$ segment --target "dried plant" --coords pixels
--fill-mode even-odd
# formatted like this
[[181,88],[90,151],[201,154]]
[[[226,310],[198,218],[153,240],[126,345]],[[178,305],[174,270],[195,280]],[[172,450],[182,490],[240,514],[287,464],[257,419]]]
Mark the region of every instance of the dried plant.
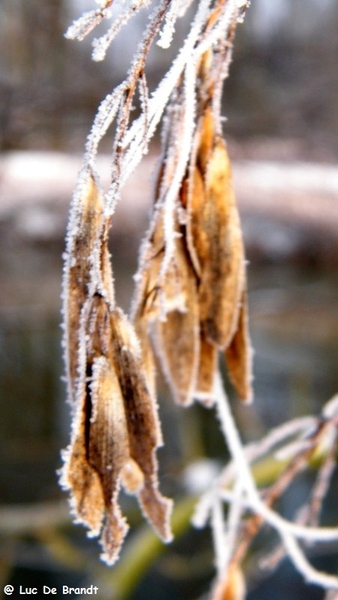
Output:
[[[280,428],[247,450],[243,448],[227,400],[219,372],[219,357],[225,360],[231,382],[239,398],[248,403],[252,398],[252,354],[248,330],[245,258],[241,226],[232,183],[230,162],[222,132],[221,101],[223,82],[228,73],[236,27],[243,18],[249,2],[238,0],[199,0],[187,37],[168,71],[154,91],[149,92],[145,68],[150,49],[155,41],[165,49],[171,44],[176,22],[191,4],[182,0],[162,0],[151,9],[149,23],[125,80],[102,101],[88,137],[84,161],[72,201],[65,258],[64,287],[65,350],[69,399],[73,412],[72,439],[64,455],[61,483],[70,493],[74,516],[89,528],[90,535],[100,535],[104,559],[111,565],[117,558],[128,527],[117,502],[121,485],[138,498],[142,511],[164,542],[171,541],[170,521],[171,501],[159,494],[156,451],[163,441],[157,412],[154,352],[168,381],[175,400],[184,407],[197,400],[207,407],[215,406],[232,459],[212,488],[201,497],[194,521],[200,527],[210,518],[214,538],[217,578],[211,598],[240,599],[246,597],[242,564],[248,545],[264,522],[278,531],[284,549],[307,580],[329,589],[338,589],[338,578],[316,571],[307,560],[298,540],[312,542],[338,539],[338,530],[317,527],[318,514],[333,470],[337,425],[336,401],[322,418],[302,420]],[[151,138],[162,120],[162,153],[155,187],[151,223],[142,245],[131,314],[128,318],[115,303],[112,265],[108,249],[108,235],[123,185],[149,148]],[[311,501],[294,523],[285,520],[272,507],[301,469],[319,452],[327,456],[320,470]],[[274,450],[276,444],[288,447],[290,457],[280,478],[267,490],[258,491],[249,464]],[[111,184],[106,194],[101,190],[96,161],[99,143],[114,120],[116,124],[112,156]],[[94,42],[93,59],[101,60],[115,35],[139,11],[152,5],[141,0],[129,4],[102,37]],[[103,1],[71,26],[67,37],[82,39],[102,20],[110,20],[112,0]],[[140,98],[141,115],[132,119],[131,110],[136,94]],[[224,503],[228,505],[227,520],[224,514]]]
[[81,188],[72,218],[65,276],[65,317],[69,396],[74,409],[72,443],[64,455],[65,464],[62,475],[62,484],[72,492],[72,506],[77,519],[89,527],[91,535],[101,534],[104,557],[109,564],[115,561],[127,529],[125,521],[121,514],[117,500],[121,481],[127,491],[136,494],[145,514],[164,541],[171,541],[169,522],[171,503],[158,493],[156,449],[161,444],[161,434],[157,416],[155,399],[148,386],[139,343],[127,318],[115,304],[111,266],[107,243],[107,224],[103,217],[103,202],[92,174],[88,172],[82,177]]

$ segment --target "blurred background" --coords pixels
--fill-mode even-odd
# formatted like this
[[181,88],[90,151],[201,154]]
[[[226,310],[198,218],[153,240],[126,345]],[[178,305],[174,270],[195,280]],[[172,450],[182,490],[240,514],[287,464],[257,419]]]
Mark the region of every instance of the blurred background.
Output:
[[[97,543],[86,538],[84,529],[71,523],[64,494],[59,490],[56,471],[60,466],[60,451],[69,440],[69,411],[65,401],[60,324],[62,257],[69,204],[87,135],[99,102],[122,80],[148,18],[146,13],[120,34],[103,64],[90,60],[90,40],[80,43],[65,39],[63,35],[72,20],[95,4],[89,0],[0,0],[0,310],[0,589],[6,584],[27,586],[98,585],[100,600],[145,600],[190,600],[204,597],[214,574],[210,531],[194,531],[188,524],[198,479],[207,484],[228,456],[214,413],[197,406],[184,412],[173,405],[164,382],[158,382],[165,446],[159,453],[163,491],[176,499],[180,518],[175,542],[167,549],[154,541],[148,527],[142,525],[136,502],[124,497],[123,507],[133,528],[117,568],[109,569],[100,563]],[[243,25],[238,26],[232,65],[223,96],[224,131],[233,163],[234,178],[247,246],[251,337],[255,351],[255,404],[250,408],[233,405],[243,438],[251,442],[284,420],[310,413],[318,413],[325,402],[338,391],[338,35],[338,0],[253,0]],[[119,305],[128,311],[140,240],[147,225],[152,177],[159,143],[156,137],[150,153],[127,186],[113,225],[111,244]],[[270,539],[263,536],[256,543],[247,561],[248,600],[293,598],[322,599],[325,594],[315,587],[306,587],[286,560],[275,573],[262,573],[257,567],[257,556]],[[178,26],[173,50],[166,52],[157,47],[148,66],[148,79],[152,89],[160,79],[187,30],[186,21]],[[308,495],[313,477],[304,475],[285,500],[285,511],[290,514]],[[313,556],[314,563],[321,568],[337,572],[337,547]],[[327,524],[336,522],[337,479],[323,516]],[[100,144],[102,175],[109,177],[110,135]],[[146,552],[152,557],[146,569],[139,565],[139,555]]]

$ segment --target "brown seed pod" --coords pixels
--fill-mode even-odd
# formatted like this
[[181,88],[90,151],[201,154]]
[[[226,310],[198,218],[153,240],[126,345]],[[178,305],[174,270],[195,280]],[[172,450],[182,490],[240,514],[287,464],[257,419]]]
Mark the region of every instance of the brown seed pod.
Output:
[[118,505],[118,495],[122,481],[129,492],[137,495],[142,510],[159,535],[167,542],[171,539],[169,520],[172,503],[160,494],[158,487],[156,450],[162,441],[155,398],[148,384],[147,369],[144,365],[135,331],[123,313],[115,307],[112,274],[108,245],[108,223],[103,223],[103,205],[92,174],[88,171],[82,195],[78,200],[69,246],[71,250],[67,262],[65,293],[66,341],[71,393],[75,408],[73,418],[71,443],[64,455],[64,465],[61,476],[61,484],[71,492],[71,501],[75,516],[89,528],[91,535],[101,535],[100,541],[103,548],[103,557],[110,565],[116,560],[128,527]]
[[[142,340],[148,373],[154,374],[152,351],[149,342],[149,330],[153,332],[153,341],[162,367],[177,402],[187,406],[196,398],[210,405],[214,398],[213,383],[217,365],[218,350],[224,351],[231,345],[228,355],[230,374],[240,397],[248,399],[251,393],[251,355],[248,350],[247,317],[240,313],[245,284],[245,261],[241,226],[232,184],[230,163],[224,139],[215,133],[214,117],[210,102],[204,109],[196,131],[192,158],[181,185],[178,205],[174,217],[175,248],[167,269],[163,273],[163,262],[165,255],[164,223],[166,206],[165,201],[156,209],[151,232],[145,244],[134,313],[134,322]],[[162,164],[155,192],[165,194],[164,178],[166,173],[170,180],[170,162]],[[238,370],[240,361],[246,369],[247,388],[240,387]],[[242,343],[243,356],[235,358],[235,348],[240,351],[238,340],[243,339],[246,331],[246,345]],[[149,380],[155,381],[151,374]]]
[[206,232],[202,226],[204,213],[206,204],[204,182],[200,169],[196,165],[190,176],[183,181],[181,192],[181,197],[187,206],[186,243],[192,263],[199,280],[202,276],[203,257],[208,256],[209,244]]
[[111,313],[112,335],[112,352],[117,371],[123,397],[127,424],[130,457],[138,466],[144,477],[143,485],[137,492],[138,499],[145,514],[161,538],[166,542],[171,541],[172,537],[169,524],[169,519],[172,503],[161,495],[158,489],[156,450],[162,442],[160,427],[155,400],[150,394],[143,366],[139,343],[131,325],[120,310],[116,309]]
[[[157,322],[155,342],[164,373],[167,379],[176,402],[184,406],[189,406],[193,401],[196,384],[197,370],[199,362],[199,329],[198,312],[191,307],[184,311],[174,310],[167,313],[165,321]],[[192,288],[192,293],[190,297],[197,308],[197,293],[194,300],[192,298],[194,291]]]
[[[104,552],[103,557],[110,565],[117,559],[122,541],[128,528],[121,514],[117,499],[121,481],[126,485],[128,491],[137,495],[143,511],[159,535],[167,542],[171,539],[169,521],[171,502],[162,496],[158,490],[156,450],[162,441],[155,400],[148,389],[138,342],[131,324],[119,309],[109,310],[103,298],[97,295],[94,299],[88,324],[87,377],[82,400],[74,420],[72,442],[66,453],[62,479],[63,486],[71,491],[73,508],[78,519],[89,527],[93,535],[99,535],[102,523],[101,542]],[[134,479],[126,477],[132,469]]]
[[201,325],[207,339],[220,348],[225,348],[229,345],[237,326],[239,310],[239,303],[244,283],[244,251],[240,223],[231,182],[230,165],[225,145],[221,138],[217,138],[206,172],[205,189],[206,203],[201,217],[203,221],[201,226],[208,239],[208,246],[206,255],[199,258],[202,265],[202,272],[200,288],[200,311]]
[[196,162],[201,172],[203,177],[206,175],[207,167],[214,147],[215,137],[215,127],[214,118],[211,105],[208,103],[204,110],[202,117],[200,118],[196,133],[198,137],[198,148]]
[[126,414],[124,408],[124,402],[117,374],[111,364],[104,356],[94,359],[90,395],[86,402],[90,407],[90,412],[87,416],[87,422],[88,438],[86,443],[87,459],[89,464],[99,476],[103,495],[105,508],[103,520],[104,526],[101,535],[101,542],[106,560],[110,563],[114,562],[118,556],[121,545],[128,528],[118,505],[118,495],[120,487],[120,474],[129,457],[129,449]]
[[200,341],[200,353],[198,371],[195,393],[195,398],[205,405],[209,407],[213,405],[215,399],[214,392],[214,378],[217,370],[218,354],[218,349],[207,341],[201,332]]
[[246,402],[251,403],[253,394],[252,387],[252,350],[248,330],[248,316],[246,292],[244,291],[242,297],[237,329],[231,342],[225,351],[225,357],[230,379],[240,399]]
[[162,368],[177,402],[184,405],[189,405],[193,400],[199,355],[199,324],[196,279],[179,225],[176,222],[176,229],[175,250],[166,272],[162,275],[161,270],[164,253],[163,212],[155,214],[154,228],[150,239],[141,274],[134,320],[137,332],[142,332],[141,341],[147,362],[151,364],[149,345],[145,331],[149,331],[149,323],[155,349],[160,361]]
[[209,390],[210,397],[215,370],[217,366],[217,348],[226,352],[227,361],[230,377],[239,396],[247,401],[252,397],[251,380],[251,352],[248,332],[245,287],[245,260],[241,226],[232,183],[230,163],[225,143],[221,137],[215,134],[214,120],[211,108],[209,104],[200,119],[195,138],[196,156],[181,186],[180,200],[187,212],[186,245],[198,280],[200,321],[201,333],[199,379],[196,385],[196,397],[201,396],[201,390]]
[[87,171],[83,177],[83,186],[78,202],[74,204],[72,211],[71,228],[69,235],[69,248],[65,270],[65,284],[64,288],[65,304],[64,308],[66,335],[66,361],[71,400],[75,402],[75,386],[79,373],[81,357],[79,353],[80,349],[79,330],[83,321],[85,313],[88,307],[88,296],[90,296],[90,288],[92,284],[92,275],[93,256],[102,226],[103,202],[91,171]]

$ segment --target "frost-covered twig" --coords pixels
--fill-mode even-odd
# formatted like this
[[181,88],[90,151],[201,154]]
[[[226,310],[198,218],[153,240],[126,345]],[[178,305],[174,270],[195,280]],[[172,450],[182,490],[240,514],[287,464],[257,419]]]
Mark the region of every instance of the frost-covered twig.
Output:
[[[311,448],[305,448],[302,459],[300,463],[295,459],[291,466],[283,484],[283,479],[278,482],[269,499],[269,492],[263,501],[256,486],[233,418],[220,380],[218,377],[217,392],[217,404],[220,423],[232,457],[232,474],[236,481],[240,483],[243,492],[240,498],[237,492],[224,488],[224,474],[219,479],[213,490],[207,492],[202,499],[194,519],[195,524],[201,526],[209,511],[213,511],[216,496],[231,506],[241,504],[242,510],[249,509],[259,519],[250,534],[255,533],[259,525],[264,522],[270,525],[279,535],[287,553],[297,569],[301,572],[305,580],[328,589],[333,588],[338,589],[338,578],[332,575],[318,571],[308,561],[298,540],[309,542],[326,542],[338,540],[338,528],[314,527],[288,521],[268,506],[266,502],[272,502],[274,498],[279,497],[294,474],[306,464],[315,450],[320,450],[322,443],[328,440],[328,429],[337,428],[337,422],[324,424],[320,417],[317,421],[318,427],[317,432],[313,432],[313,444]],[[331,445],[327,446],[328,458],[324,464],[325,472],[320,475],[317,485],[315,498],[322,502],[324,492],[327,490],[328,481],[333,469],[332,456],[336,447],[336,436],[331,436]],[[281,443],[284,433],[289,434],[291,428],[289,424],[281,428],[281,432],[275,431],[271,438]],[[262,447],[269,448],[270,444],[263,440]],[[219,577],[224,577],[223,573],[219,571]],[[222,556],[217,565],[223,561]],[[223,522],[222,528],[226,527]]]
[[[241,8],[236,0],[228,0],[223,8],[220,0],[210,9],[210,0],[201,0],[187,37],[167,73],[149,99],[147,120],[149,124],[144,128],[145,117],[144,112],[128,126],[131,107],[138,79],[143,76],[144,67],[151,46],[158,33],[165,18],[166,24],[159,39],[167,46],[171,39],[170,33],[178,17],[183,12],[181,3],[164,0],[153,12],[147,29],[126,79],[110,94],[101,103],[86,145],[85,163],[90,165],[95,173],[95,160],[99,144],[113,122],[118,117],[114,148],[112,183],[106,197],[106,214],[112,213],[119,196],[121,189],[147,150],[152,137],[181,75],[185,72],[186,81],[187,109],[184,125],[186,148],[191,142],[193,115],[190,110],[194,103],[192,92],[195,88],[194,81],[197,76],[198,62],[203,53],[222,40],[226,40],[232,24],[233,30]],[[94,41],[94,58],[101,59],[115,35],[139,10],[145,6],[145,2],[136,2],[119,16],[107,33],[100,39]],[[104,7],[87,13],[69,29],[66,36],[81,39],[104,18],[112,18],[111,10],[106,2]],[[225,51],[220,52],[222,68],[217,79],[217,88],[222,89],[222,80],[226,77],[231,55],[232,40],[228,40],[228,58],[224,60]],[[185,168],[189,155],[187,151],[181,153],[180,172]],[[219,12],[219,18],[210,20],[211,25],[203,31],[210,15]],[[173,181],[172,195],[177,187]]]
[[[313,527],[318,527],[320,515],[326,495],[328,491],[333,474],[336,467],[337,436],[338,432],[335,423],[329,422],[326,427],[325,440],[328,449],[326,456],[324,456],[322,465],[319,468],[317,476],[309,499],[297,512],[294,519],[296,523]],[[259,561],[261,568],[271,570],[275,568],[285,555],[285,548],[279,545],[270,553]]]

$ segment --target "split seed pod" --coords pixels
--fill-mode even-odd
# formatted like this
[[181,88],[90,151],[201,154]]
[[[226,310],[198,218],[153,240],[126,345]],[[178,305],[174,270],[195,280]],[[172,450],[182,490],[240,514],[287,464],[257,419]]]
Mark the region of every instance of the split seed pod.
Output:
[[248,330],[247,301],[245,289],[242,296],[237,329],[230,344],[225,351],[225,358],[229,373],[230,379],[240,399],[247,402],[252,402],[252,350]]
[[136,494],[144,514],[164,541],[171,541],[169,522],[171,502],[162,496],[158,489],[156,450],[162,442],[155,399],[149,388],[138,341],[133,328],[124,314],[114,304],[111,267],[107,241],[107,224],[102,221],[102,202],[92,174],[88,172],[83,197],[76,209],[80,216],[73,231],[74,238],[70,240],[65,281],[68,286],[65,290],[66,334],[66,347],[70,365],[71,388],[74,407],[71,444],[64,453],[64,465],[61,475],[61,484],[71,492],[71,500],[74,516],[89,528],[91,536],[101,534],[102,556],[111,565],[117,558],[128,527],[118,505],[118,496],[121,484],[125,485],[128,492]]
[[[179,231],[175,241],[175,249],[169,265],[163,276],[161,270],[165,246],[163,227],[163,211],[155,214],[154,230],[147,245],[148,250],[144,258],[141,273],[141,281],[136,304],[134,322],[137,331],[150,331],[153,343],[160,360],[162,368],[177,402],[186,406],[192,403],[199,357],[199,328],[198,303],[196,282],[193,269],[185,247],[184,240]],[[148,341],[142,337],[145,354],[149,357],[149,348]]]
[[[134,307],[134,322],[137,331],[140,335],[148,371],[154,374],[152,350],[149,340],[150,334],[163,371],[166,376],[174,397],[178,403],[188,407],[195,398],[210,407],[214,401],[214,380],[218,365],[218,352],[225,352],[230,378],[240,398],[248,402],[252,396],[251,383],[251,352],[247,324],[245,256],[240,220],[232,184],[230,163],[225,143],[221,136],[215,133],[214,118],[211,107],[207,105],[199,121],[195,136],[193,157],[181,185],[178,201],[174,213],[174,249],[165,273],[162,267],[166,249],[164,232],[165,202],[155,209],[151,230],[145,243],[139,275],[139,284]],[[172,176],[172,164],[165,159],[161,168],[156,193],[160,196],[165,187],[164,182]]]
[[211,107],[207,106],[200,120],[196,135],[196,159],[190,167],[187,179],[183,182],[181,197],[183,205],[187,207],[188,216],[187,229],[187,245],[198,279],[200,324],[201,330],[201,354],[199,371],[205,382],[198,381],[197,390],[209,387],[209,394],[212,395],[213,375],[209,375],[209,384],[206,383],[209,368],[217,369],[217,349],[225,351],[230,377],[240,398],[249,402],[252,395],[251,384],[251,352],[247,324],[245,257],[240,220],[233,189],[230,163],[225,143],[219,135],[215,134],[213,117]]
[[206,172],[205,185],[206,204],[204,208],[205,228],[209,240],[208,259],[204,262],[200,288],[200,312],[201,326],[207,338],[221,348],[227,348],[235,332],[238,321],[240,300],[244,282],[244,251],[239,218],[232,187],[230,183],[230,165],[224,142],[221,138],[217,138]]
[[164,296],[172,297],[175,287],[180,301],[178,306],[166,312],[165,319],[158,321],[156,325],[155,343],[162,363],[162,367],[170,385],[175,399],[178,403],[184,406],[190,405],[193,401],[196,384],[197,371],[199,363],[199,321],[197,287],[195,277],[182,238],[177,238],[175,246],[175,250],[172,262],[165,277]]
[[195,254],[194,263],[198,262],[200,274],[199,299],[201,327],[207,339],[221,349],[225,349],[230,343],[235,331],[238,320],[240,300],[244,283],[245,274],[244,251],[240,222],[232,184],[230,163],[224,141],[220,136],[213,134],[211,109],[207,109],[200,123],[200,134],[201,140],[198,151],[197,162],[194,168],[192,186],[188,193],[189,234],[190,247]]
[[64,288],[64,305],[66,362],[70,399],[75,403],[75,388],[81,366],[82,352],[82,342],[79,338],[88,305],[88,298],[93,292],[94,283],[92,279],[93,273],[92,269],[93,257],[102,226],[102,219],[103,207],[102,198],[98,191],[93,175],[90,171],[83,176],[80,194],[73,203],[68,236],[68,251],[66,258]]

